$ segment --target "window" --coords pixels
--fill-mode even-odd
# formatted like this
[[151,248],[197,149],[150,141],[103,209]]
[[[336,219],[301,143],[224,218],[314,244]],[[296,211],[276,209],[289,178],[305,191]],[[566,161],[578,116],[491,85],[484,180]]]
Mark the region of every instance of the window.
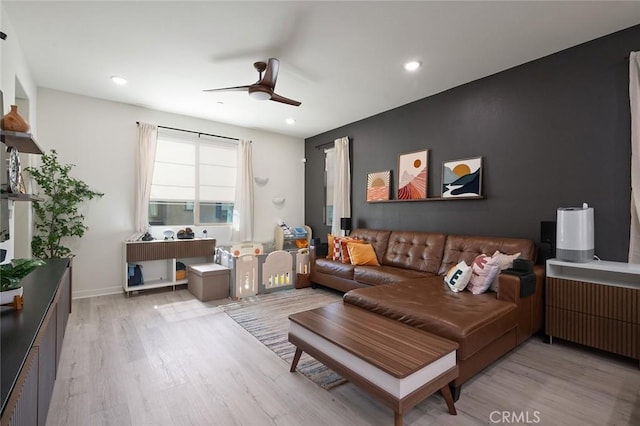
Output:
[[325,149],[325,181],[324,179],[325,187],[325,208],[324,213],[325,225],[330,226],[332,225],[333,215],[333,200],[335,180],[334,173],[335,175],[335,148],[328,149]]
[[161,130],[158,134],[157,144],[149,207],[149,225],[208,225],[219,224],[224,225],[232,223],[237,163],[237,144],[223,139],[193,135],[183,132]]

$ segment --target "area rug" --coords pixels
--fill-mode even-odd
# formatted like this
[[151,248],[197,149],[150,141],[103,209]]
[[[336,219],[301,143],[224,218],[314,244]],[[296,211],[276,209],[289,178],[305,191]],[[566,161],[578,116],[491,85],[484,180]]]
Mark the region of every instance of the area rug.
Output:
[[[288,342],[289,321],[288,317],[292,314],[324,306],[341,300],[341,295],[328,290],[308,288],[300,289],[286,290],[245,298],[239,301],[222,306],[224,312],[257,339],[290,365],[295,352],[295,346]],[[327,390],[345,382],[346,380],[304,352],[298,364],[297,370],[315,383]]]

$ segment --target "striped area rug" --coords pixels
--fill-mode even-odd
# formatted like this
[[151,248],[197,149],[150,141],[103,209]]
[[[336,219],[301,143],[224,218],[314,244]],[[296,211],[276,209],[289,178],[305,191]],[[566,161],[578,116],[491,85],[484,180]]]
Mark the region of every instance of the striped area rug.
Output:
[[[321,307],[341,300],[341,294],[322,289],[305,288],[279,291],[245,298],[239,301],[221,306],[225,312],[229,316],[246,330],[290,365],[295,352],[295,347],[288,340],[289,322],[288,317],[292,314]],[[297,370],[312,381],[325,389],[329,389],[345,382],[343,378],[304,352],[298,364]]]

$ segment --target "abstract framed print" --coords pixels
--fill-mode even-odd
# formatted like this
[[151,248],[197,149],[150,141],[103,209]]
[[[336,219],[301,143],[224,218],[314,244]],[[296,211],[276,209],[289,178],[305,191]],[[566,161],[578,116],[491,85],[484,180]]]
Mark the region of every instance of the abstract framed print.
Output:
[[478,197],[482,195],[482,157],[475,157],[466,159],[443,161],[442,174],[442,198],[468,197]]
[[398,187],[397,196],[398,200],[408,200],[427,199],[427,193],[428,159],[428,150],[423,150],[399,155],[398,164]]
[[367,177],[367,186],[366,201],[369,202],[390,200],[390,183],[391,171],[386,169],[386,171],[369,173]]

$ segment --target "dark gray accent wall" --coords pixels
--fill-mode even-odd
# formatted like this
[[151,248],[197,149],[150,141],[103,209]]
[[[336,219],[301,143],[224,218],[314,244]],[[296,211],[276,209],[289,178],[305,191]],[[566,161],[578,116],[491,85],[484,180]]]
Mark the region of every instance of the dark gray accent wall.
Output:
[[[540,221],[555,220],[557,207],[579,206],[586,202],[595,209],[595,254],[606,260],[626,261],[628,255],[630,216],[630,113],[628,89],[628,56],[630,51],[640,50],[640,25],[604,37],[310,138],[306,139],[305,221],[324,242],[330,229],[322,224],[324,152],[316,147],[344,136],[351,139],[352,181],[352,215],[354,226],[398,230],[442,231],[447,233],[531,238],[539,242]],[[391,169],[393,199],[397,188],[397,160],[399,154],[429,148],[428,192],[431,197],[440,196],[442,161],[479,156],[483,157],[483,190],[486,200],[470,200],[381,203],[366,203],[367,173]]]

